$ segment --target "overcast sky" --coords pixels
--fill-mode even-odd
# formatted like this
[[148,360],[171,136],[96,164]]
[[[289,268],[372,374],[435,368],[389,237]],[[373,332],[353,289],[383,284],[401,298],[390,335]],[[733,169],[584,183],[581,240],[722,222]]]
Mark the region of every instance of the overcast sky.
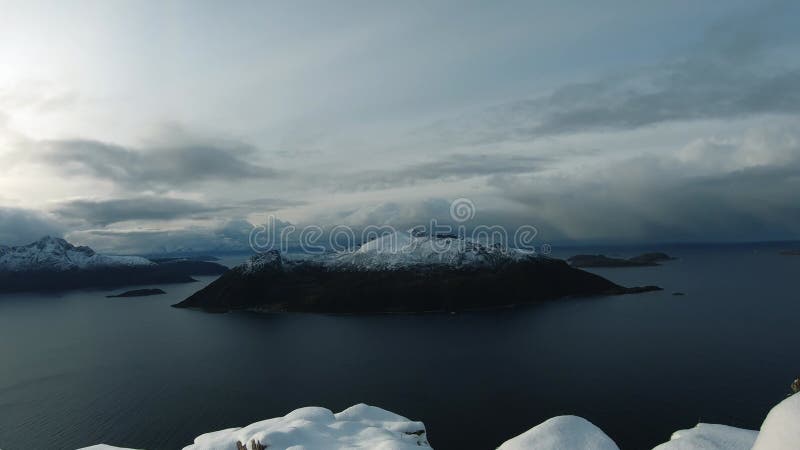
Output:
[[114,252],[234,248],[244,244],[250,227],[268,213],[295,224],[408,225],[447,215],[449,201],[465,196],[477,206],[474,223],[536,226],[544,242],[636,242],[800,239],[800,3],[791,1],[412,1],[172,2],[128,1],[0,1],[0,244],[21,244],[45,234],[63,235],[74,242]]

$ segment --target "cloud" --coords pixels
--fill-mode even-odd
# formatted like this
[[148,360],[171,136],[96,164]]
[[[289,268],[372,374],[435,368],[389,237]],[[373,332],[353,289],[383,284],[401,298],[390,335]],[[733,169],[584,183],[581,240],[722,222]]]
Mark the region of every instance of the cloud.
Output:
[[94,199],[78,199],[65,202],[56,207],[52,212],[66,219],[75,219],[97,226],[105,226],[121,222],[136,221],[165,221],[177,219],[202,219],[210,216],[229,215],[238,213],[269,212],[284,208],[302,205],[306,202],[272,198],[264,198],[248,200],[240,202],[216,202],[213,206],[208,203],[187,199],[152,196],[135,197],[98,200]]
[[455,154],[433,161],[407,165],[397,168],[377,170],[368,170],[344,176],[337,180],[338,187],[345,190],[371,190],[392,188],[412,185],[425,182],[445,182],[504,173],[527,173],[541,170],[549,160],[545,158],[520,155]]
[[94,225],[106,225],[133,220],[168,220],[189,217],[219,210],[196,201],[191,200],[152,196],[148,197],[127,198],[104,200],[75,200],[64,203],[55,209],[55,213],[65,218],[82,220]]
[[236,207],[240,209],[247,210],[254,209],[258,212],[269,212],[284,208],[288,208],[298,206],[303,206],[308,204],[306,201],[275,198],[257,198],[238,202]]
[[783,32],[792,26],[785,26],[786,16],[797,13],[797,7],[788,1],[773,4],[745,17],[735,17],[711,27],[703,40],[685,56],[586,82],[566,84],[545,95],[503,104],[476,113],[437,122],[422,130],[422,135],[432,135],[444,142],[467,144],[534,139],[549,136],[591,131],[626,130],[668,122],[736,118],[762,114],[800,114],[800,69],[794,59],[782,56],[778,50],[796,51],[797,31]]
[[443,198],[427,198],[419,200],[378,202],[371,204],[365,204],[353,209],[334,211],[321,211],[307,218],[303,224],[312,224],[327,228],[338,225],[344,225],[359,229],[368,226],[381,226],[386,225],[405,230],[417,225],[426,225],[433,219],[442,222],[450,222],[449,209],[450,202]]
[[231,219],[215,225],[190,227],[173,229],[97,229],[74,231],[67,234],[66,238],[72,242],[91,246],[94,250],[127,254],[197,253],[210,252],[250,252],[249,238],[253,225],[244,219]]
[[696,141],[672,155],[640,155],[585,171],[543,176],[497,176],[489,183],[499,191],[498,196],[517,202],[528,215],[533,224],[548,232],[548,239],[639,241],[708,241],[785,239],[800,235],[800,211],[795,194],[800,188],[800,144],[796,130],[769,127],[748,131],[737,137],[730,137],[722,142],[712,139]]
[[250,178],[260,178],[276,176],[277,171],[249,162],[246,158],[253,155],[253,148],[239,145],[196,144],[168,146],[137,150],[95,141],[79,140],[66,141],[50,141],[44,146],[48,149],[44,157],[53,164],[63,164],[66,170],[77,168],[85,173],[96,177],[109,179],[131,185],[182,185],[215,180],[238,180]]
[[52,83],[29,80],[29,81],[15,84],[10,88],[4,88],[0,85],[0,110],[15,111],[26,110],[41,114],[68,109],[75,106],[81,97],[74,91],[60,89]]
[[20,245],[32,242],[46,235],[58,236],[62,236],[66,229],[54,219],[47,215],[40,212],[17,208],[0,207],[0,245]]
[[110,181],[128,188],[165,190],[169,188],[190,186],[214,181],[221,182],[237,182],[249,179],[266,179],[278,177],[279,171],[257,163],[257,152],[255,148],[239,142],[231,141],[171,139],[167,138],[146,147],[136,148],[87,139],[50,140],[30,143],[23,152],[16,155],[18,161],[32,161],[44,163],[70,177],[87,176]]

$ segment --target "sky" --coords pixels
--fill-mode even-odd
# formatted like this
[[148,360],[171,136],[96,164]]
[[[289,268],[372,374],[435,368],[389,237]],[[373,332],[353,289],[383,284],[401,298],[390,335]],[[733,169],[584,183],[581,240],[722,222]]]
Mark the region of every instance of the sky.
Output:
[[738,241],[800,239],[800,3],[789,1],[357,1],[228,2],[198,1],[0,1],[0,245],[25,244],[47,233],[112,253],[244,249],[251,229],[269,215],[293,224],[405,227],[448,216],[450,201],[466,197],[476,206],[471,225],[535,226],[543,243]]

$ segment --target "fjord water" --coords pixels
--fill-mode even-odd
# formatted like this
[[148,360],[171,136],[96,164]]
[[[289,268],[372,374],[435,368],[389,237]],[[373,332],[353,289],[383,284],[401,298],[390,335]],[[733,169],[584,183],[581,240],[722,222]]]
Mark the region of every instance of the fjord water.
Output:
[[[246,424],[308,405],[324,406],[335,411],[363,401],[426,423],[431,444],[438,449],[489,449],[554,415],[577,414],[597,424],[624,449],[645,449],[668,439],[671,431],[694,426],[699,420],[757,429],[769,408],[787,395],[789,383],[800,374],[796,350],[800,318],[800,256],[778,256],[779,247],[767,245],[657,247],[681,258],[659,267],[599,269],[593,271],[624,285],[658,284],[666,291],[636,295],[565,300],[499,311],[454,314],[346,316],[308,315],[211,314],[168,307],[209,282],[160,286],[168,295],[136,298],[105,298],[108,292],[71,292],[60,296],[8,295],[0,297],[0,449],[13,450],[34,448],[71,449],[101,442],[151,450],[180,448],[201,433]],[[591,250],[556,248],[558,257]],[[628,257],[642,249],[622,249],[615,252]]]

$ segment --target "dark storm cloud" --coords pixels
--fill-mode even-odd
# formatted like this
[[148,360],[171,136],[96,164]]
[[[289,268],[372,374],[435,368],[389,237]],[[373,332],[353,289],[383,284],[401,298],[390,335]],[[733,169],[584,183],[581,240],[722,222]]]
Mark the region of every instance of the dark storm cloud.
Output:
[[506,174],[527,173],[541,170],[548,161],[546,158],[532,157],[521,155],[451,155],[435,161],[407,165],[396,169],[362,171],[356,174],[344,177],[338,181],[339,187],[345,190],[365,190],[384,189],[412,185],[422,182],[441,181],[455,181],[469,178],[499,174]]
[[253,147],[236,142],[191,143],[179,143],[160,145],[138,149],[92,140],[75,139],[47,141],[37,144],[32,156],[60,170],[66,175],[83,175],[112,181],[128,187],[152,188],[159,189],[172,186],[181,186],[210,181],[222,181],[233,182],[249,179],[269,178],[279,176],[277,171],[253,162],[257,152]]
[[[732,68],[711,63],[688,62],[665,68],[650,79],[651,86],[641,89],[618,86],[611,82],[601,82],[563,87],[547,98],[516,104],[513,109],[521,114],[530,116],[534,123],[527,126],[523,125],[513,132],[518,136],[532,136],[583,131],[594,129],[618,129],[635,128],[667,121],[726,118],[765,113],[800,113],[800,70],[771,75],[725,73]],[[536,117],[537,111],[546,111],[540,117]]]
[[302,205],[303,202],[272,198],[255,199],[241,202],[217,202],[212,206],[206,203],[185,199],[150,196],[110,199],[102,200],[79,199],[66,202],[55,208],[54,213],[66,219],[77,219],[93,225],[99,225],[103,226],[126,221],[138,221],[167,220],[193,218],[202,218],[218,215],[231,215],[236,213],[267,212],[287,207]]
[[681,176],[674,164],[649,157],[630,160],[616,168],[614,180],[597,173],[590,173],[581,178],[562,183],[558,189],[549,188],[547,180],[523,179],[515,177],[497,177],[490,182],[506,198],[519,202],[528,212],[528,220],[546,233],[548,239],[681,241],[770,240],[800,235],[800,209],[794,193],[800,191],[800,160],[783,165],[754,166],[715,175]]
[[64,233],[65,228],[55,220],[40,212],[17,208],[10,208],[0,207],[0,246],[4,245],[9,246],[26,244],[34,241],[46,235],[60,236]]
[[69,240],[88,245],[97,250],[129,254],[189,253],[198,252],[250,252],[249,237],[254,225],[244,219],[233,219],[216,226],[202,227],[198,226],[172,230],[165,229],[151,230],[114,230],[106,229],[77,231],[71,233],[67,236]]
[[711,27],[702,42],[683,57],[593,81],[563,85],[546,95],[496,106],[477,114],[439,122],[424,130],[450,142],[472,143],[530,139],[552,135],[599,130],[626,130],[665,122],[735,118],[761,114],[800,114],[800,69],[794,59],[769,54],[779,48],[790,54],[797,50],[796,43],[800,35],[790,18],[800,14],[800,7],[790,2],[777,2],[745,17],[735,17]]
[[190,200],[159,197],[141,197],[105,200],[76,200],[65,203],[56,209],[55,213],[63,217],[71,219],[80,219],[95,225],[105,225],[132,220],[166,220],[189,217],[219,210],[207,206],[202,203]]

